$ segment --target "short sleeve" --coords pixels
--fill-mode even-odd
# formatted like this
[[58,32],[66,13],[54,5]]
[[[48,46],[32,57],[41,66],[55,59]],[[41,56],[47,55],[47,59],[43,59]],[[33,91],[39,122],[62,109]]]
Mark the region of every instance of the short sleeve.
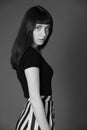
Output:
[[35,48],[29,47],[25,52],[22,58],[22,68],[25,69],[31,67],[39,67],[40,69],[40,56],[38,52],[36,51],[38,50],[33,49]]

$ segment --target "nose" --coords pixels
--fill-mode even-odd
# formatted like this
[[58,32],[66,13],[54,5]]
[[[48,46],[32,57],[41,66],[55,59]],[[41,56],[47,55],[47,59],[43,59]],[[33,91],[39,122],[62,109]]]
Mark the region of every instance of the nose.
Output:
[[44,29],[42,29],[42,37],[45,38],[46,36],[46,30]]

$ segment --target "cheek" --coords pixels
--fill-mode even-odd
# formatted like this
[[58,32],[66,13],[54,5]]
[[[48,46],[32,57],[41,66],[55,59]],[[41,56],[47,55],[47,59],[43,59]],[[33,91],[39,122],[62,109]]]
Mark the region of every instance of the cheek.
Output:
[[33,35],[33,39],[35,39],[36,35],[34,30]]
[[36,40],[38,39],[38,35],[37,31],[34,31],[33,34],[33,39]]

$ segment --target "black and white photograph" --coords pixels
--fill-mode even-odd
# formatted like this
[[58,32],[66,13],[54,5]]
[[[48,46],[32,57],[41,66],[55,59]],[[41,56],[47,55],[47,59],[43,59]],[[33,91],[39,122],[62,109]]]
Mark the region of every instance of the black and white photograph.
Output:
[[0,0],[0,61],[1,59],[0,66],[0,130],[87,130],[87,1],[85,0],[22,0]]

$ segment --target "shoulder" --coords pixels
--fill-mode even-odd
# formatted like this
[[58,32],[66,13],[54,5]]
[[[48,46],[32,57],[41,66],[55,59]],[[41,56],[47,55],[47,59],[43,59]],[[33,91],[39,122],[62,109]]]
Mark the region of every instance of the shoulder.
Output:
[[24,53],[21,59],[21,64],[24,70],[26,68],[35,66],[36,67],[40,67],[40,57],[39,52],[36,51],[38,50],[34,50],[36,49],[32,47],[28,47]]

